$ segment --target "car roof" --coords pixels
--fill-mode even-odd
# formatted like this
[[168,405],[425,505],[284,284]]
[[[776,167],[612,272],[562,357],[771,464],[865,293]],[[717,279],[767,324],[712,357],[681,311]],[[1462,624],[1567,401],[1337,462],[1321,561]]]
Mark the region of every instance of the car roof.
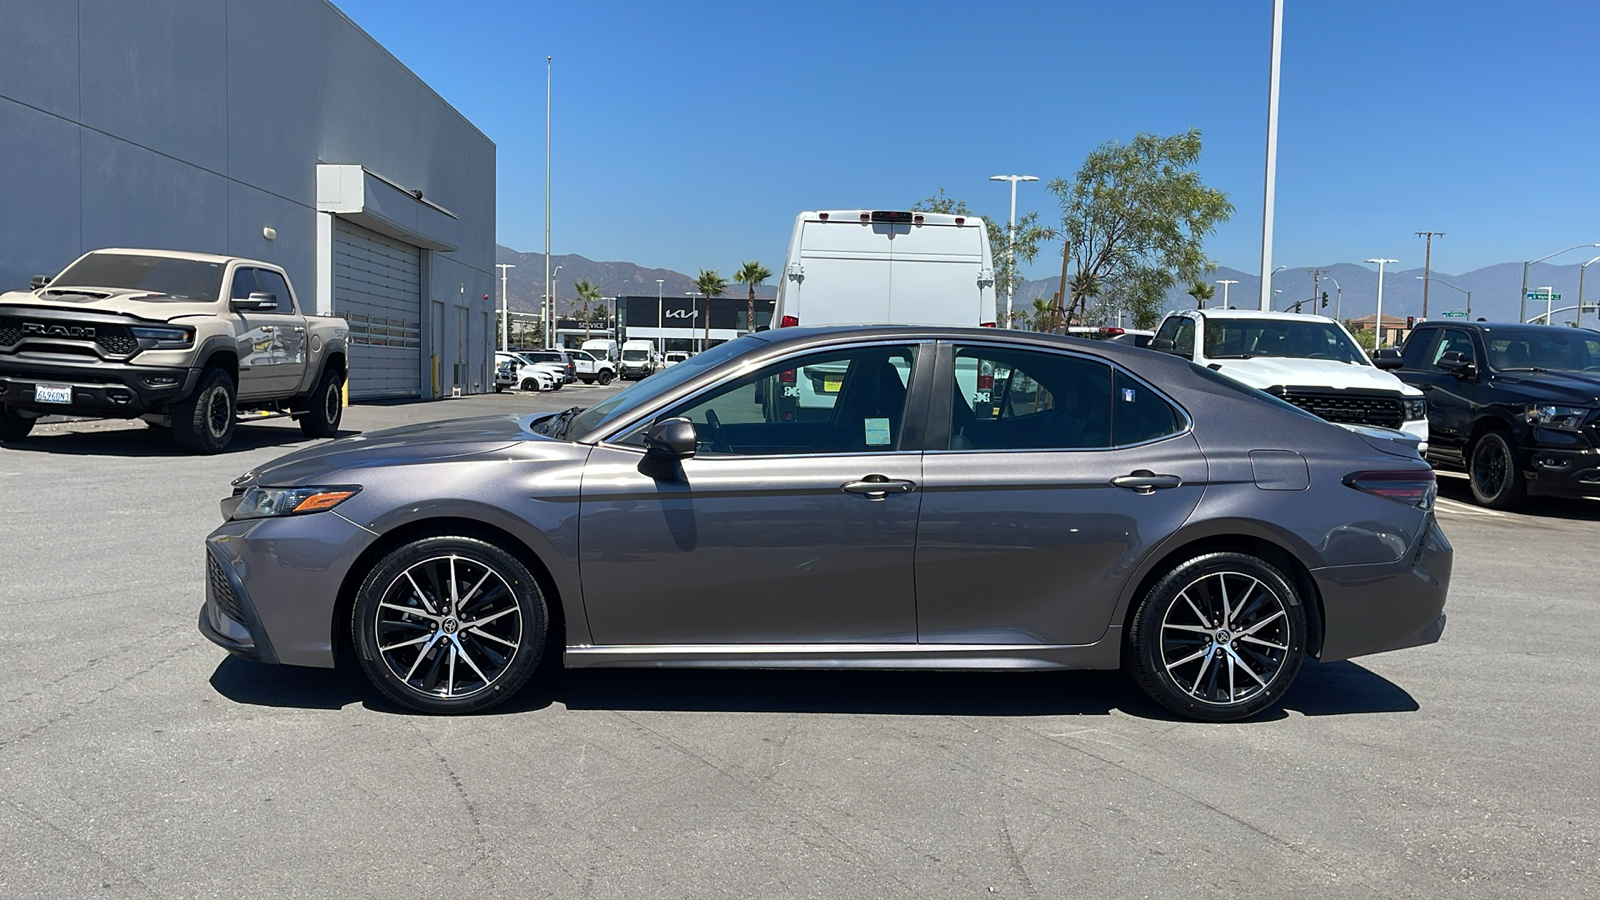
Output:
[[878,339],[967,341],[1011,344],[1020,347],[1067,349],[1095,354],[1111,359],[1131,359],[1144,368],[1169,364],[1187,369],[1188,361],[1170,354],[1155,352],[1128,344],[1048,333],[996,328],[900,325],[872,325],[868,326],[829,326],[781,328],[756,333],[747,337],[777,346],[811,343],[824,345],[845,340],[871,340]]
[[154,249],[128,248],[100,248],[89,252],[96,254],[131,255],[180,259],[222,264],[236,262],[262,266],[282,270],[278,264],[249,258],[212,254]]
[[1195,314],[1205,318],[1228,319],[1267,319],[1291,321],[1312,321],[1330,323],[1336,321],[1329,317],[1313,314],[1294,313],[1279,311],[1228,308],[1228,309],[1182,310],[1173,314]]
[[1598,330],[1588,326],[1578,329],[1566,325],[1561,326],[1527,323],[1483,321],[1460,321],[1452,319],[1431,319],[1424,322],[1417,322],[1415,327],[1420,328],[1425,326],[1465,328],[1483,331],[1491,331],[1497,329],[1518,329],[1559,331],[1565,333],[1580,330],[1593,332]]

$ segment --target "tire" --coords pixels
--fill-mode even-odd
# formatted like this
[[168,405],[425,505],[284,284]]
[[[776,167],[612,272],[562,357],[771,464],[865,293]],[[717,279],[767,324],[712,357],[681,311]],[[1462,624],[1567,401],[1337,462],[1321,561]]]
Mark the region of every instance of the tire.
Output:
[[[1232,552],[1216,552],[1195,557],[1178,565],[1147,590],[1132,620],[1125,666],[1139,686],[1150,696],[1172,712],[1203,721],[1229,721],[1247,718],[1277,703],[1295,679],[1304,657],[1306,628],[1304,604],[1290,581],[1277,568],[1254,556]],[[1232,620],[1224,618],[1225,602],[1230,599],[1239,603],[1225,606]]]
[[528,378],[523,380],[520,386],[520,390],[531,392],[540,392],[541,389],[538,380],[533,378]]
[[1468,454],[1468,472],[1470,488],[1475,502],[1487,508],[1505,510],[1517,507],[1526,500],[1527,482],[1515,449],[1505,431],[1492,430],[1485,433],[1474,442]]
[[603,386],[609,385],[613,379],[613,373],[608,370],[603,370],[597,378],[599,384]]
[[[417,539],[390,552],[368,573],[355,599],[350,627],[363,672],[384,695],[405,707],[429,713],[451,714],[483,711],[508,699],[524,686],[542,658],[549,622],[545,598],[534,576],[521,561],[495,544],[465,536],[442,536]],[[460,604],[451,607],[452,588]]]
[[595,379],[591,378],[584,378],[580,379],[584,385],[590,385],[594,383]]
[[342,416],[344,379],[342,374],[331,368],[323,372],[309,398],[307,412],[299,418],[299,425],[304,435],[310,438],[332,438],[337,434]]
[[497,383],[494,387],[495,393],[503,393],[506,389],[506,385],[499,384]]
[[24,416],[6,407],[0,407],[0,442],[18,442],[25,438],[31,431],[35,423],[36,418]]
[[224,370],[212,368],[203,372],[194,393],[173,404],[171,408],[172,432],[173,438],[180,448],[190,453],[208,455],[222,452],[231,441],[235,424],[235,386],[232,378]]

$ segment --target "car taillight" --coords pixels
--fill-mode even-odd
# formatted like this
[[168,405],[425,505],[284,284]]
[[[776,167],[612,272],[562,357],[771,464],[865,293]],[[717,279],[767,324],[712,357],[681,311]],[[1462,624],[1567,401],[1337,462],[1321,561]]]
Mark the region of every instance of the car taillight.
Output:
[[1408,470],[1394,471],[1367,471],[1351,473],[1342,480],[1345,485],[1361,491],[1425,510],[1431,508],[1437,493],[1437,482],[1433,470]]
[[980,374],[977,379],[977,386],[979,390],[992,390],[993,386],[993,376],[986,374]]
[[990,322],[984,322],[980,323],[980,327],[991,328],[997,327],[997,323],[992,321]]
[[795,370],[784,370],[780,372],[779,379],[780,383],[788,384],[792,384],[796,382],[796,374]]
[[779,327],[796,327],[800,324],[798,318],[794,316],[785,315],[781,317]]

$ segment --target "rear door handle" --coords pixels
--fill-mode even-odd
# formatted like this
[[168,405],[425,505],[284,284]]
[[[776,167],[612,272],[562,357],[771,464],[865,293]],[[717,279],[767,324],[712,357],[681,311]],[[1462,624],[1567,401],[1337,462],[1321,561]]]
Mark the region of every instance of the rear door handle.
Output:
[[844,492],[864,495],[873,500],[882,500],[889,493],[903,494],[911,492],[915,486],[913,482],[904,480],[892,480],[883,475],[866,475],[862,480],[849,482],[840,487]]
[[1137,493],[1146,494],[1153,493],[1156,489],[1175,488],[1182,484],[1181,476],[1164,474],[1155,474],[1147,470],[1137,470],[1129,475],[1114,477],[1110,482],[1113,486],[1132,490]]

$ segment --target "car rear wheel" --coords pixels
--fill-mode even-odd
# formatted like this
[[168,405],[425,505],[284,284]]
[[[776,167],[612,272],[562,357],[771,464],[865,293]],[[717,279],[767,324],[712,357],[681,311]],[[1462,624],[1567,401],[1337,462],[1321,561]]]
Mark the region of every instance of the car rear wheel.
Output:
[[30,433],[36,420],[34,417],[25,416],[18,412],[6,407],[0,407],[0,442],[9,442],[20,441]]
[[535,578],[521,561],[496,545],[463,535],[417,539],[392,551],[372,569],[358,592],[353,612],[352,631],[363,670],[374,685],[388,697],[409,708],[432,713],[467,713],[488,709],[515,694],[533,674],[544,649],[548,619],[544,598]]
[[1526,480],[1514,449],[1506,434],[1500,431],[1489,431],[1480,437],[1473,445],[1469,455],[1468,471],[1471,490],[1475,501],[1482,506],[1495,509],[1510,509],[1520,504],[1526,497]]
[[309,398],[308,409],[299,419],[299,425],[304,435],[313,438],[330,438],[336,435],[342,418],[344,378],[337,370],[329,369],[323,372]]
[[1252,555],[1217,551],[1182,562],[1149,589],[1134,616],[1129,637],[1128,669],[1142,689],[1169,710],[1207,722],[1244,719],[1278,702],[1294,680],[1303,659],[1306,628],[1304,607],[1295,588],[1275,567]]
[[521,384],[521,390],[531,392],[539,392],[541,389],[539,382],[533,378],[525,378]]
[[193,394],[172,405],[171,416],[173,438],[180,448],[195,454],[215,454],[223,451],[231,441],[235,423],[235,388],[233,380],[228,373],[220,369],[208,369],[201,376],[199,385]]

